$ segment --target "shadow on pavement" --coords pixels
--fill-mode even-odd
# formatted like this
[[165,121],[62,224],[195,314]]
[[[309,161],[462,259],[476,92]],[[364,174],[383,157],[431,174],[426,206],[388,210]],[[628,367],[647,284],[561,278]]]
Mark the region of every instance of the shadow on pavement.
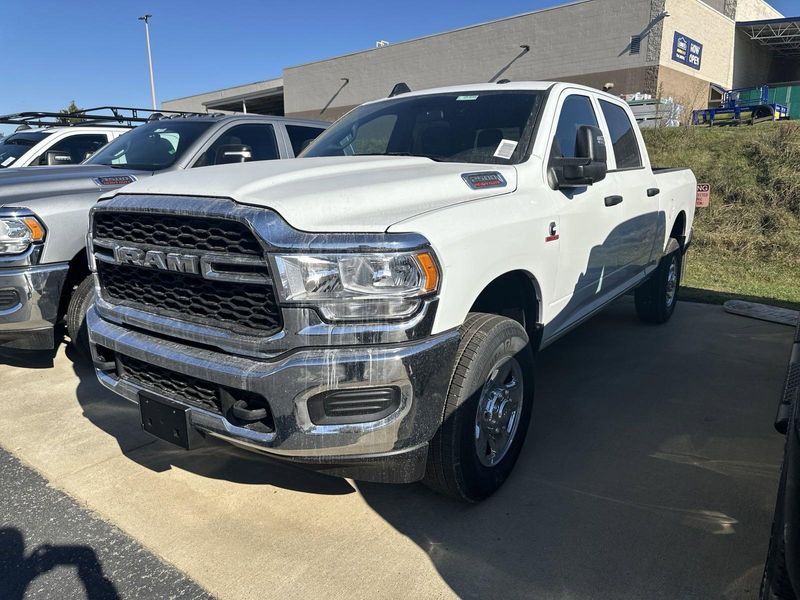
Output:
[[753,598],[757,593],[770,530],[771,508],[777,482],[780,440],[771,429],[782,372],[788,336],[780,327],[733,319],[719,308],[686,304],[679,306],[672,323],[662,328],[637,323],[630,301],[622,301],[539,355],[537,366],[537,394],[528,438],[513,475],[501,490],[482,504],[465,506],[432,493],[422,486],[393,487],[362,483],[357,486],[368,504],[396,529],[416,542],[459,598],[553,598]]
[[91,363],[67,347],[67,355],[79,380],[76,395],[86,418],[96,426],[115,438],[126,457],[153,471],[162,472],[175,467],[206,477],[253,485],[267,485],[316,494],[336,495],[354,493],[354,489],[346,480],[309,471],[254,453],[238,449],[224,442],[208,437],[203,447],[188,451],[156,439],[141,430],[138,407],[104,388],[98,381]]
[[0,598],[7,600],[23,600],[26,591],[35,579],[58,567],[67,566],[74,567],[83,586],[88,600],[114,600],[120,597],[114,584],[105,577],[102,566],[94,550],[90,547],[82,545],[67,546],[63,545],[42,545],[34,549],[26,556],[24,537],[18,529],[11,527],[0,528]]
[[[721,307],[681,302],[668,326],[647,326],[636,321],[630,299],[623,299],[537,356],[537,391],[528,439],[514,473],[501,491],[480,505],[466,506],[438,496],[420,485],[396,486],[360,483],[357,488],[373,511],[423,549],[440,575],[458,596],[466,598],[606,597],[625,598],[750,598],[756,596],[768,540],[782,447],[771,427],[791,339],[790,329],[725,314]],[[126,457],[157,472],[176,467],[208,477],[256,485],[269,485],[318,494],[346,494],[355,491],[347,481],[299,469],[218,443],[190,453],[154,440],[140,430],[137,408],[99,386],[91,366],[70,356],[80,380],[77,397],[88,420],[115,438]]]

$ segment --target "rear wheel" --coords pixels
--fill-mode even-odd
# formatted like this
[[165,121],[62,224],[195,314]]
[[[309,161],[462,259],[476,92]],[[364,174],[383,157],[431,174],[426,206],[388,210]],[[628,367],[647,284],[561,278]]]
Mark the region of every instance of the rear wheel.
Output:
[[66,317],[67,330],[73,346],[84,358],[90,358],[91,355],[89,347],[88,334],[85,321],[86,313],[94,300],[94,281],[91,275],[85,278],[73,291],[67,310]]
[[527,334],[522,326],[512,319],[492,314],[471,313],[461,329],[461,340],[448,393],[442,425],[430,445],[425,484],[432,488],[457,499],[473,502],[486,498],[499,488],[508,477],[519,455],[528,429],[533,399],[533,357]]
[[659,324],[668,321],[674,312],[678,297],[681,277],[681,264],[682,252],[679,245],[675,250],[664,256],[646,282],[635,290],[635,303],[637,314],[642,321]]

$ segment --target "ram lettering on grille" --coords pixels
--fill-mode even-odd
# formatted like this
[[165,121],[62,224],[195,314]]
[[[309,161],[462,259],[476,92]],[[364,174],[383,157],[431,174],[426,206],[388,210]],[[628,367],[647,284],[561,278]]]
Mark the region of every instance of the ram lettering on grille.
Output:
[[282,328],[281,315],[264,253],[260,243],[244,223],[216,218],[166,214],[99,211],[93,217],[94,250],[102,297],[106,302],[185,321],[226,329],[247,335],[271,335]]

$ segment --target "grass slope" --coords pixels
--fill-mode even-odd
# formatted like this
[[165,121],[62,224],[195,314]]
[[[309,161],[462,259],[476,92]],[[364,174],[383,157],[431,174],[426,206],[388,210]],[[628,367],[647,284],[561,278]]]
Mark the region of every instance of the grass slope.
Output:
[[644,135],[652,163],[658,166],[688,166],[695,172],[698,182],[711,183],[711,207],[697,209],[694,246],[688,257],[684,283],[687,288],[685,299],[722,300],[729,295],[800,308],[800,123],[786,122],[727,128],[678,128],[645,130]]

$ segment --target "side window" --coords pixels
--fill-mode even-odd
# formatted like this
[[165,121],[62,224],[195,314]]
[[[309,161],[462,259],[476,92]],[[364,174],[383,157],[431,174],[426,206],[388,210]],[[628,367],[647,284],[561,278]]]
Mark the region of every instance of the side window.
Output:
[[303,149],[312,141],[321,134],[325,130],[322,128],[305,126],[291,125],[286,125],[286,129],[293,149],[294,155],[298,156]]
[[591,101],[588,96],[571,95],[563,102],[551,153],[552,157],[575,158],[576,135],[579,126],[586,125],[597,127],[598,123]]
[[633,126],[627,114],[623,108],[610,102],[600,100],[602,111],[608,126],[615,156],[617,169],[638,168],[642,166],[642,162],[638,143]]
[[201,156],[193,166],[198,167],[235,162],[245,162],[271,160],[280,158],[273,126],[265,123],[249,123],[234,126],[223,132]]
[[71,158],[69,162],[64,162],[64,164],[77,164],[82,162],[107,143],[108,139],[106,135],[102,134],[76,134],[68,137],[62,140],[57,142],[46,151],[39,159],[38,163],[41,165],[47,165],[47,152],[57,152],[69,155]]

